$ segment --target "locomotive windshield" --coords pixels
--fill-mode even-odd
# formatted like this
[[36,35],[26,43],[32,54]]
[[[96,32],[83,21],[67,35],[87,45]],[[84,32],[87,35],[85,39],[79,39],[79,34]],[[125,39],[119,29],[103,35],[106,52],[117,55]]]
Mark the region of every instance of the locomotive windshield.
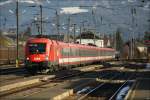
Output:
[[32,54],[42,54],[46,52],[46,43],[32,43],[28,44],[29,49],[29,53]]

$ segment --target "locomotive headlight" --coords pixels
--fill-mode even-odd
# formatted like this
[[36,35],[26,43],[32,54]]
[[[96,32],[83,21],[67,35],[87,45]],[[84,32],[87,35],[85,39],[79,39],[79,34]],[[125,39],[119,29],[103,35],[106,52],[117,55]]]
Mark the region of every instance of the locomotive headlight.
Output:
[[26,60],[29,60],[29,57],[27,57]]
[[48,60],[48,56],[46,54],[45,59],[46,60]]

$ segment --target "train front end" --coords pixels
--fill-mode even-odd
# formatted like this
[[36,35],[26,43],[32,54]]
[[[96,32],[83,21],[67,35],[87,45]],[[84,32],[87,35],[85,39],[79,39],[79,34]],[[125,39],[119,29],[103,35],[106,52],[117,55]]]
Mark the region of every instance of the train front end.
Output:
[[48,39],[40,38],[33,38],[35,39],[31,39],[27,41],[25,51],[26,60],[25,61],[25,65],[28,71],[32,72],[36,72],[46,70],[48,67],[50,62],[49,58],[48,54],[49,55],[50,44]]

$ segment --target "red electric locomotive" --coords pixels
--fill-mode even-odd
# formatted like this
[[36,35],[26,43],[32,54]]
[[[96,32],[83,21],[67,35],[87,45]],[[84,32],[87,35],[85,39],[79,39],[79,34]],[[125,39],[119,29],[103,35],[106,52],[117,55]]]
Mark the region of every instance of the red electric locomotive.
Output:
[[91,46],[83,45],[79,44],[67,43],[62,42],[48,39],[49,38],[32,38],[27,41],[25,50],[26,58],[25,64],[26,68],[30,71],[34,71],[34,72],[46,70],[44,71],[52,71],[60,69],[66,67],[70,67],[70,65],[75,65],[91,63],[99,61],[104,60],[112,59],[114,56],[115,50],[110,48],[102,48]]

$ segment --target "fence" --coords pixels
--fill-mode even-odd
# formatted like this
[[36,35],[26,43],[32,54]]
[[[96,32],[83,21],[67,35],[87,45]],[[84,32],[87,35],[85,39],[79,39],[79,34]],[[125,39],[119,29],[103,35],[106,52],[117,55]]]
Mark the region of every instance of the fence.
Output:
[[[0,64],[11,64],[15,63],[16,59],[16,50],[17,52],[16,47],[0,47]],[[20,61],[18,62],[22,63],[24,59],[24,48],[23,47],[19,47],[19,59]]]

